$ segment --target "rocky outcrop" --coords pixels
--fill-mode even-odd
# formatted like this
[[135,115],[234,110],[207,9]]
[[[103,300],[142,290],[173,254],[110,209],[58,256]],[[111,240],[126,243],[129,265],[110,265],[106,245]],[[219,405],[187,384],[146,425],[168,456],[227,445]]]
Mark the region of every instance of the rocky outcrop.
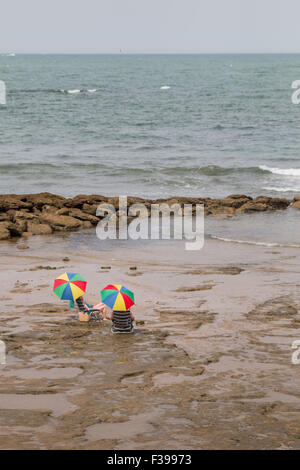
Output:
[[294,199],[291,205],[291,208],[296,209],[300,209],[300,196],[296,196],[295,198],[294,196]]
[[54,231],[53,230],[50,225],[42,223],[40,223],[28,222],[27,227],[27,234],[30,235],[43,235],[50,234]]
[[[11,195],[0,195],[0,240],[6,240],[24,235],[46,235],[56,232],[67,232],[96,226],[99,221],[105,214],[97,215],[98,204],[108,204],[114,206],[116,213],[112,215],[117,219],[124,213],[119,210],[119,197],[107,197],[100,195],[79,195],[73,198],[67,198],[49,193],[41,193],[39,194]],[[184,204],[194,205],[192,211],[194,213],[196,204],[203,204],[205,215],[218,218],[225,218],[235,216],[233,215],[286,209],[290,204],[293,209],[300,209],[300,197],[295,197],[293,201],[283,198],[273,198],[265,196],[261,196],[254,198],[241,194],[233,194],[221,199],[186,197],[174,197],[167,199],[152,200],[135,197],[127,197],[128,205],[143,203],[147,208],[150,215],[150,205],[165,203],[170,206],[174,204],[180,204],[182,208]]]
[[205,207],[205,214],[214,216],[223,215],[232,216],[236,214],[259,212],[274,210],[281,210],[285,209],[290,205],[291,201],[284,198],[274,198],[262,196],[254,198],[243,195],[231,195],[223,199],[206,199],[204,203]]
[[11,236],[9,230],[7,228],[3,227],[0,224],[0,240],[7,240],[11,238]]
[[81,221],[73,217],[72,217],[65,215],[61,215],[50,213],[42,213],[40,216],[40,221],[48,225],[55,231],[70,231],[74,230],[79,229],[82,225]]

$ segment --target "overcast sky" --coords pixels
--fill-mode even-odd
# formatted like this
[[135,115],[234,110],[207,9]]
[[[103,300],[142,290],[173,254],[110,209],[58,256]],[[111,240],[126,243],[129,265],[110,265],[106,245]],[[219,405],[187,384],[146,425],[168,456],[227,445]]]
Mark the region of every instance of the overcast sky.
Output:
[[151,53],[256,52],[300,52],[300,0],[294,0],[2,0],[0,8],[0,52],[33,53],[118,53],[121,47],[125,53]]

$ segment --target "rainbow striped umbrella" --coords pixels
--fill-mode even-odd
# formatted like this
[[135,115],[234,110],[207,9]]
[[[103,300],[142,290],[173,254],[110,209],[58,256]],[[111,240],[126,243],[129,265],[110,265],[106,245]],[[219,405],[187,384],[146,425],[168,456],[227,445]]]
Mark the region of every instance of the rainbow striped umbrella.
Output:
[[107,285],[101,292],[101,299],[103,303],[113,310],[124,311],[129,310],[132,305],[134,305],[134,294],[129,290],[125,287],[121,285]]
[[54,283],[53,290],[58,297],[63,300],[70,300],[74,301],[85,293],[86,289],[87,282],[83,279],[81,275],[76,273],[65,273],[55,279]]

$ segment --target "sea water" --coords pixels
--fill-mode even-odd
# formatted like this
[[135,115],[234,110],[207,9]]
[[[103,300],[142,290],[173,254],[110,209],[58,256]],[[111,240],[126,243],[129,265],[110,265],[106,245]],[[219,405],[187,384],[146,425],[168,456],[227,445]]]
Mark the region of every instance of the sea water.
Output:
[[[133,195],[145,197],[194,196],[222,197],[234,193],[288,197],[300,194],[300,105],[292,104],[292,82],[300,78],[300,55],[123,55],[17,55],[13,57],[0,56],[0,79],[6,84],[6,105],[0,105],[0,193],[19,193],[48,191],[66,196],[73,196],[79,193],[93,193],[109,195]],[[280,222],[285,216],[289,224],[298,216],[294,210],[291,215],[280,213]],[[292,241],[297,242],[299,230],[294,227]]]

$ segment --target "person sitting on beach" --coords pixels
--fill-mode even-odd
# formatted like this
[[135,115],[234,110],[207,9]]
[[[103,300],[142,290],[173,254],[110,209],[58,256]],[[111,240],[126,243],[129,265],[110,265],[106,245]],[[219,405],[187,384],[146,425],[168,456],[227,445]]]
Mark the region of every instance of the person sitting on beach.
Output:
[[[102,314],[102,319],[105,321],[110,320],[112,321],[113,319],[114,311],[112,311],[110,316],[108,319],[107,315],[107,310],[105,304],[104,305],[101,301],[100,303],[94,306],[93,309],[100,310]],[[135,318],[131,311],[130,312],[130,317],[132,321],[135,321]]]
[[112,313],[111,317],[112,323],[112,330],[111,328],[112,333],[132,333],[134,329],[134,322],[135,318],[132,313],[131,310],[121,311],[117,310],[113,310]]
[[107,321],[108,320],[107,315],[107,309],[104,303],[101,302],[99,303],[98,304],[93,306],[93,309],[101,311],[102,315],[102,317],[103,321]]
[[[102,313],[104,320],[105,312],[105,305],[100,303],[96,306],[92,307],[85,301],[83,295],[76,300],[76,303],[79,309],[78,313],[79,321],[87,322],[90,321],[91,315],[92,312],[96,310]],[[89,314],[89,310],[91,311]]]

